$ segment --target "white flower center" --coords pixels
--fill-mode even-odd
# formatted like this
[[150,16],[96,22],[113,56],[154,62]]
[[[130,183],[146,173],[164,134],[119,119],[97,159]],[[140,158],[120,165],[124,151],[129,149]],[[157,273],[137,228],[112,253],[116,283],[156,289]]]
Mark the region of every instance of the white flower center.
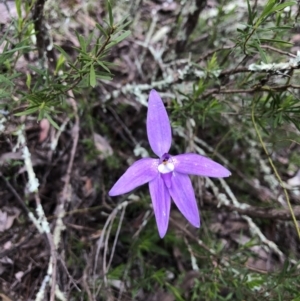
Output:
[[158,165],[158,171],[163,174],[165,174],[173,171],[174,169],[174,164],[170,162],[166,161]]

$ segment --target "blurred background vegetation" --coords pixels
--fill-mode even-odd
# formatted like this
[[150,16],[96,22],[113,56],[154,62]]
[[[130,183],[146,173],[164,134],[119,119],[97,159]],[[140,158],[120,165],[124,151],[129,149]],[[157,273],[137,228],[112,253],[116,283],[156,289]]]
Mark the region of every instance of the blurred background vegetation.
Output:
[[[300,300],[299,246],[300,192],[300,95],[299,91],[300,45],[299,4],[295,1],[263,0],[193,0],[99,1],[1,0],[0,5],[0,245],[0,297],[4,300],[141,300],[145,301],[220,300]],[[202,226],[198,230],[189,225],[176,208],[172,206],[169,230],[164,239],[159,239],[147,185],[126,196],[111,198],[106,194],[125,169],[138,158],[153,155],[148,144],[145,125],[147,98],[152,87],[157,90],[165,102],[172,124],[174,138],[171,153],[193,152],[208,156],[229,168],[233,175],[227,179],[192,178],[201,214]]]

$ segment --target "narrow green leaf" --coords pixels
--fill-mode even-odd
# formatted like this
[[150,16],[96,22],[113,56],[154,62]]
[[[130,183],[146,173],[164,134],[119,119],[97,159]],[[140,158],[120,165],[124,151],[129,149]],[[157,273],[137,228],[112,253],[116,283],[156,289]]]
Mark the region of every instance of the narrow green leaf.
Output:
[[44,118],[45,114],[45,109],[43,104],[40,108],[39,113],[37,120],[38,121],[42,120]]
[[114,23],[112,9],[110,1],[107,2],[108,6],[109,21],[110,28],[111,27],[113,27]]
[[266,17],[271,14],[272,10],[274,7],[276,3],[276,0],[269,0],[265,6],[263,11],[260,17],[259,18],[259,22],[260,24],[262,20]]
[[108,37],[108,35],[106,31],[101,25],[97,23],[96,26],[105,37]]
[[46,111],[45,116],[52,126],[58,130],[60,130],[60,127],[58,125]]
[[104,19],[103,20],[103,21],[109,28],[110,26],[109,22]]
[[275,27],[271,27],[260,29],[258,30],[261,32],[266,31],[266,32],[271,30],[274,31],[286,30],[290,30],[294,27],[290,26],[273,26]]
[[112,76],[108,75],[98,75],[97,73],[97,78],[104,80],[112,80]]
[[44,71],[32,65],[28,65],[29,69],[30,69],[37,73],[38,75],[43,76],[45,75]]
[[15,0],[15,4],[18,16],[19,20],[22,16],[21,5],[21,3],[23,1],[19,0]]
[[5,83],[6,85],[13,86],[13,83],[10,79],[5,76],[1,74],[0,75],[0,83]]
[[88,36],[88,37],[85,41],[85,45],[91,45],[92,37],[93,39],[94,34],[92,31]]
[[260,46],[258,43],[254,43],[256,44],[254,45],[259,52],[261,59],[264,63],[268,63],[267,57],[265,52]]
[[179,301],[184,301],[184,300],[181,296],[179,291],[178,288],[177,288],[166,282],[166,284],[165,284],[169,291],[174,295],[176,300]]
[[[3,35],[0,39],[0,45],[4,42],[7,36],[7,35],[10,31],[10,26],[7,27],[9,28],[5,31],[4,31]],[[4,50],[6,49],[2,49],[2,53],[4,53]],[[7,48],[6,46],[5,48]]]
[[298,4],[296,2],[292,1],[288,2],[287,2],[279,4],[274,7],[273,6],[273,10],[272,8],[270,12],[271,13],[282,10],[287,7],[290,6],[294,6],[292,5]]
[[106,50],[112,47],[126,38],[131,34],[131,31],[126,31],[119,36],[113,39],[112,42],[109,43],[105,48]]
[[54,47],[68,60],[69,60],[69,56],[65,51],[64,49],[63,49],[59,46],[54,44]]
[[129,20],[125,22],[125,20],[129,18],[129,15],[125,15],[117,24],[116,27],[117,27],[119,31],[124,29],[125,28],[130,24],[132,23],[132,20]]
[[131,31],[129,30],[124,32],[122,34],[113,40],[115,41],[113,42],[118,43],[127,38],[131,33]]
[[29,72],[25,75],[27,75],[26,80],[26,85],[29,91],[31,87],[31,74]]
[[77,38],[80,45],[81,49],[82,52],[86,53],[86,42],[83,36],[81,35],[77,32],[75,32]]
[[14,53],[21,50],[28,49],[29,51],[30,47],[28,46],[23,46],[19,47],[16,47],[10,50],[5,51],[5,54],[12,53]]
[[90,86],[94,88],[96,85],[96,76],[95,72],[94,67],[95,66],[91,65],[90,70],[90,74],[89,78]]
[[270,39],[262,38],[259,40],[262,42],[268,42],[279,43],[284,44],[288,46],[293,46],[293,44],[289,42],[281,40],[274,39]]
[[253,26],[253,18],[251,6],[249,2],[249,0],[247,0],[248,14],[248,20],[249,18],[248,23]]
[[33,106],[35,107],[30,107],[26,110],[22,112],[16,113],[13,115],[18,116],[22,116],[32,114],[38,111],[39,110],[39,106]]
[[63,65],[65,61],[65,57],[61,54],[60,54],[59,58],[58,58],[55,70],[56,75],[57,74],[59,70],[60,70],[62,65]]
[[77,67],[69,62],[68,61],[68,65],[72,68],[78,72],[81,72],[81,70],[77,68]]
[[97,63],[104,69],[109,73],[111,73],[108,67],[102,62],[98,60],[97,59]]

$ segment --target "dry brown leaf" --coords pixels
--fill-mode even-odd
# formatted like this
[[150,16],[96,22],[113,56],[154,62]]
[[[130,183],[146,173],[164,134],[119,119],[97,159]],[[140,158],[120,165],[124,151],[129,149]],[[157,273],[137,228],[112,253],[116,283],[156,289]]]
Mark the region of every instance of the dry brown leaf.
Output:
[[88,177],[86,177],[84,178],[85,182],[85,183],[83,187],[84,196],[86,197],[92,194],[94,190],[93,187],[92,179]]
[[12,225],[14,220],[19,216],[20,212],[17,208],[13,208],[14,213],[13,214],[9,214],[9,213],[0,209],[0,232],[4,232],[4,231],[9,229]]

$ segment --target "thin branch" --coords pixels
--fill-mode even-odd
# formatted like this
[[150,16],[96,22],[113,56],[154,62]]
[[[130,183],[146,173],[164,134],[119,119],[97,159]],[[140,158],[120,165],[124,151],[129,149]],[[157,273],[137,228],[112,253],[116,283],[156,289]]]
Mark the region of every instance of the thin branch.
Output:
[[0,177],[4,182],[7,187],[11,192],[19,203],[27,215],[30,213],[30,210],[29,210],[20,196],[14,188],[10,183],[3,175],[0,171]]
[[[235,211],[243,215],[246,215],[253,218],[261,218],[277,220],[291,221],[292,219],[291,213],[289,209],[285,208],[278,208],[270,207],[264,208],[241,203],[241,208],[237,207],[232,204],[227,204],[221,203],[217,200],[208,195],[205,195],[204,200],[207,205],[211,205],[218,208],[222,208],[226,210],[231,212]],[[293,207],[294,214],[297,219],[300,219],[300,206],[298,205]]]
[[205,60],[208,57],[216,53],[217,52],[224,50],[231,50],[236,46],[234,45],[230,46],[222,46],[218,48],[211,50],[207,52],[203,55],[199,57],[196,61],[198,64],[201,61]]
[[281,50],[277,48],[267,45],[260,45],[260,47],[266,49],[270,50],[274,52],[276,52],[280,54],[286,55],[290,57],[294,58],[297,56],[289,52]]
[[[67,170],[65,177],[65,183],[56,210],[57,214],[57,218],[55,227],[53,233],[53,240],[55,252],[57,252],[61,238],[61,233],[65,228],[63,221],[65,214],[65,205],[69,197],[69,188],[71,177],[72,170],[78,143],[79,135],[79,119],[76,101],[75,100],[72,91],[68,91],[69,97],[69,102],[72,106],[75,119],[75,124],[74,124],[72,133],[73,135],[73,143],[71,151],[70,158],[68,165]],[[57,288],[56,284],[55,279],[56,274],[54,274],[52,280],[52,284],[51,288],[56,288]],[[53,266],[56,267],[58,258],[56,256],[52,258],[53,262]],[[51,301],[55,299],[54,293],[51,289]]]
[[200,96],[202,100],[204,98],[205,98],[214,94],[232,94],[245,93],[266,92],[272,92],[285,91],[290,88],[295,89],[300,89],[300,85],[289,84],[285,85],[274,86],[262,85],[258,84],[260,85],[256,85],[249,89],[229,89],[227,91],[224,87],[216,88],[208,90]]

